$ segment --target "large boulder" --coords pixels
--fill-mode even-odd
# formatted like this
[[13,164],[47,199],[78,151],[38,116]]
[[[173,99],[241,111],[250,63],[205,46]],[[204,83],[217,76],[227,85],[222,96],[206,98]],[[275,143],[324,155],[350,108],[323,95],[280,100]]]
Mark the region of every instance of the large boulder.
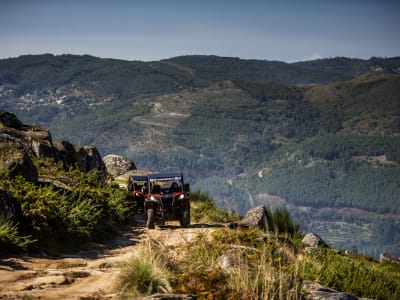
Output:
[[65,141],[54,141],[54,147],[56,150],[58,158],[61,160],[66,167],[77,165],[80,170],[87,172],[93,169],[96,169],[104,173],[106,172],[106,167],[102,159],[100,154],[95,146],[91,145],[82,147],[83,146],[75,145]]
[[393,264],[400,265],[400,258],[398,258],[391,256],[389,253],[385,252],[383,253],[381,253],[379,259],[380,263],[388,263]]
[[260,228],[265,231],[274,231],[274,228],[272,220],[267,210],[264,205],[261,205],[256,207],[249,210],[245,215],[241,221],[240,219],[239,225],[251,227],[256,227]]
[[35,156],[41,159],[46,158],[52,158],[58,160],[57,154],[54,148],[50,132],[46,129],[39,126],[26,126],[24,131],[25,139],[29,145]]
[[72,166],[77,163],[76,153],[74,145],[66,141],[55,141],[53,144],[55,149],[57,153],[57,157],[62,161],[63,165],[67,167]]
[[328,245],[323,241],[321,237],[314,233],[309,233],[305,235],[302,241],[305,245],[312,247],[328,247]]
[[0,128],[0,170],[8,172],[11,176],[15,176],[20,175],[26,179],[33,182],[37,182],[38,178],[38,172],[31,159],[33,152],[26,143],[23,136],[16,130],[12,128]]
[[324,300],[369,300],[365,298],[358,298],[346,293],[340,292],[336,290],[322,285],[316,282],[309,281],[305,281],[303,284],[302,288],[304,295],[304,299],[309,300],[319,299]]
[[128,172],[136,169],[134,162],[128,159],[118,155],[112,154],[105,156],[103,159],[105,165],[108,173],[115,177],[122,175]]
[[2,110],[0,110],[0,128],[9,127],[9,128],[13,128],[19,130],[21,130],[23,126],[22,122],[13,114]]
[[82,170],[86,172],[87,172],[93,169],[97,169],[105,174],[106,172],[106,167],[102,158],[97,148],[93,145],[88,145],[83,147],[84,155],[85,159],[85,163],[83,166]]
[[37,170],[33,164],[32,158],[50,158],[57,162],[61,160],[66,168],[77,165],[81,171],[87,172],[93,169],[96,169],[106,174],[106,167],[97,148],[91,145],[82,147],[83,146],[73,145],[67,142],[62,141],[53,143],[50,132],[46,129],[39,126],[23,125],[14,114],[0,110],[0,170],[8,171],[12,176],[17,175],[21,175],[30,181],[37,182],[38,178]]

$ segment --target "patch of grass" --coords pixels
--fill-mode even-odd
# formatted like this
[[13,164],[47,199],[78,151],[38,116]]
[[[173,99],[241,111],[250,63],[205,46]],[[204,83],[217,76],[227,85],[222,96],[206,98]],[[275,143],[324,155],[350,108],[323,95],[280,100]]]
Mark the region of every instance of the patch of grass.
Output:
[[170,272],[167,267],[167,263],[161,253],[163,252],[156,245],[155,241],[147,241],[142,247],[142,249],[136,255],[131,257],[122,267],[120,278],[119,278],[123,296],[125,297],[141,295],[149,295],[155,293],[166,293],[171,291],[171,287],[168,279],[170,276]]
[[376,299],[400,299],[400,266],[386,264],[380,264],[365,256],[361,255],[344,256],[330,249],[318,249],[305,258],[303,268],[303,278],[309,280],[316,280],[323,284],[341,291],[346,292],[359,297],[364,297]]
[[214,231],[210,237],[203,234],[199,235],[190,245],[184,245],[179,261],[180,270],[176,276],[177,280],[173,286],[179,293],[197,293],[200,299],[292,299],[289,291],[294,280],[289,280],[290,276],[283,272],[295,263],[295,248],[289,243],[279,240],[274,234],[267,240],[261,239],[266,235],[261,231],[253,229],[249,230],[239,230],[224,229]]

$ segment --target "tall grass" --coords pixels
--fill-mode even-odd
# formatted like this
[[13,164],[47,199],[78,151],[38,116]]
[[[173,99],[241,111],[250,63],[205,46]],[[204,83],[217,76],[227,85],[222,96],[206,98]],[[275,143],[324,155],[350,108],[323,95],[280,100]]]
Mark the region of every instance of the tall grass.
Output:
[[121,269],[121,274],[119,278],[123,296],[126,297],[141,295],[149,295],[155,293],[166,293],[171,291],[171,287],[168,279],[171,273],[168,269],[167,264],[166,257],[162,255],[163,251],[160,248],[158,242],[158,248],[156,241],[148,240],[141,245],[140,251],[135,255],[128,259]]

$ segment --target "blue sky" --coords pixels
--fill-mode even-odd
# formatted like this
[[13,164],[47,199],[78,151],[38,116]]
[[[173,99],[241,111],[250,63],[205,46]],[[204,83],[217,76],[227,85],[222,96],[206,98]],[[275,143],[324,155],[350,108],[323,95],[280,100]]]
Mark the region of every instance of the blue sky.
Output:
[[129,1],[79,0],[0,0],[0,58],[14,57],[24,54],[52,53],[57,54],[88,54],[101,57],[150,61],[181,55],[198,54],[209,54],[254,59],[280,60],[290,62],[323,57],[343,56],[365,58],[373,56],[400,56],[400,1],[344,0],[329,1],[325,0],[283,0],[279,1],[203,0],[133,0]]

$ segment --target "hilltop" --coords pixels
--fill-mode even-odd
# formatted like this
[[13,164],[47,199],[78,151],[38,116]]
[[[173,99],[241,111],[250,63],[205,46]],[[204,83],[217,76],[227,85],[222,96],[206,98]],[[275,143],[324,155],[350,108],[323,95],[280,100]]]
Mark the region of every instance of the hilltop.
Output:
[[356,247],[362,252],[375,255],[385,250],[400,255],[399,238],[400,220],[397,202],[400,174],[399,159],[400,139],[399,58],[372,58],[368,60],[335,58],[289,64],[275,61],[243,60],[237,58],[210,56],[183,56],[155,62],[126,61],[83,56],[63,55],[57,56],[49,55],[27,56],[0,61],[0,107],[15,112],[25,122],[36,123],[49,128],[54,136],[79,144],[95,144],[103,155],[117,153],[134,161],[140,169],[183,170],[192,183],[213,195],[218,206],[244,214],[248,208],[258,204],[289,206],[295,217],[309,230],[316,231],[332,244],[350,249]]

